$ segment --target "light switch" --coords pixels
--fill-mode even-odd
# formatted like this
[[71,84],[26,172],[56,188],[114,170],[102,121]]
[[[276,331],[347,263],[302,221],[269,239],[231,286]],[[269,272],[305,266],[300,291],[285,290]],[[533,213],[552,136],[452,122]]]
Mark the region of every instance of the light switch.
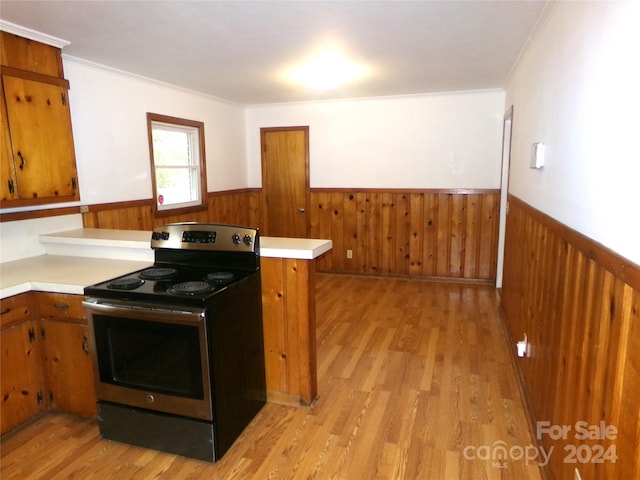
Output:
[[530,165],[530,168],[538,169],[543,168],[545,164],[546,148],[546,144],[538,142],[540,143],[534,143],[532,146]]

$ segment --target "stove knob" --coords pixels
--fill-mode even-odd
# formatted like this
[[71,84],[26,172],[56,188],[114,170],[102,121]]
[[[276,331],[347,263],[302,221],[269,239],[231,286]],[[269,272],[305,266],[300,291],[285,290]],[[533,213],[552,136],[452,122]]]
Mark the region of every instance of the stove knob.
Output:
[[164,240],[168,240],[170,236],[169,233],[170,232],[163,231],[161,234],[161,239]]
[[234,233],[232,237],[232,242],[235,244],[240,244],[241,242],[241,238],[239,234],[235,233]]
[[249,246],[253,243],[253,239],[252,239],[251,235],[248,234],[243,237],[243,241],[245,245]]

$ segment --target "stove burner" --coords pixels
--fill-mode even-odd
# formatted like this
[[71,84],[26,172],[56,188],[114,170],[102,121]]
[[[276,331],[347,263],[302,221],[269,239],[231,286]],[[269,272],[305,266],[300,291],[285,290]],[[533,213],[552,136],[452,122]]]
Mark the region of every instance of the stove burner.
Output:
[[172,294],[181,295],[195,295],[211,291],[211,287],[207,282],[201,281],[188,281],[173,285],[168,291]]
[[162,268],[157,267],[153,268],[150,268],[143,271],[139,274],[140,278],[152,280],[165,280],[171,278],[176,275],[177,271],[175,268]]
[[234,279],[235,275],[231,272],[215,272],[206,274],[206,280],[213,283],[219,283],[217,284],[225,283],[229,282]]
[[132,290],[140,286],[145,283],[144,280],[137,278],[126,277],[124,278],[117,279],[110,281],[106,286],[111,289],[122,290]]

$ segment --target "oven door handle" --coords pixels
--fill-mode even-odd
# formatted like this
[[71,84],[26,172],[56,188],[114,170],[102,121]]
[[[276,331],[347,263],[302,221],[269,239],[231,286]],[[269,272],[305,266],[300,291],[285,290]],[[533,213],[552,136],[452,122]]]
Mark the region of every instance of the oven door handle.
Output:
[[205,309],[177,306],[173,308],[169,306],[136,304],[122,304],[110,303],[92,298],[90,298],[82,302],[85,309],[90,312],[94,312],[113,316],[117,315],[135,319],[146,320],[169,323],[194,324],[198,324],[202,322],[205,316]]

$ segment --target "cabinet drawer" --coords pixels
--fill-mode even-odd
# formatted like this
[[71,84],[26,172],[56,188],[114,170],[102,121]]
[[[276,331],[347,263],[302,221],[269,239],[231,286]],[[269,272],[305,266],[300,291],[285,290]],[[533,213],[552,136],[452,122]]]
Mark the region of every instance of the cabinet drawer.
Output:
[[32,295],[29,293],[24,293],[0,300],[0,328],[4,328],[32,318],[34,313],[34,307]]
[[70,321],[81,323],[86,323],[86,314],[82,304],[85,296],[79,295],[62,294],[43,292],[34,292],[38,312],[41,318],[51,318],[66,319]]

